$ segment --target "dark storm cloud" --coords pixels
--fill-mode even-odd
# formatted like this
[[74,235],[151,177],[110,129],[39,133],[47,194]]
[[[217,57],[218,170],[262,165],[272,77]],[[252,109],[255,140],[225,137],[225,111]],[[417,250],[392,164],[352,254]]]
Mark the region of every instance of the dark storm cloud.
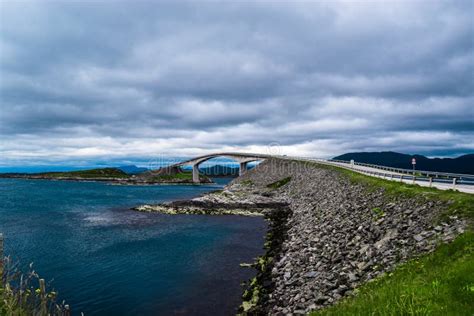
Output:
[[352,150],[389,150],[450,155],[474,150],[474,106],[473,5],[471,1],[445,2],[441,1],[366,3],[332,2],[302,3],[148,2],[34,2],[1,3],[0,62],[0,125],[3,164],[38,159],[54,161],[74,156],[102,159],[111,156],[148,156],[161,152],[186,155],[216,150],[243,150],[264,151],[268,143],[279,142],[284,153],[328,156]]

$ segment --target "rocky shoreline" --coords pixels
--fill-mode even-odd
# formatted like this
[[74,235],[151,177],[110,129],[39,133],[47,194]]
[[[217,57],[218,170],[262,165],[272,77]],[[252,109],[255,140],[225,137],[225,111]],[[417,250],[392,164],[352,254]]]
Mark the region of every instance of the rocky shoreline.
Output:
[[463,232],[467,224],[463,219],[452,216],[441,222],[438,217],[449,207],[446,203],[419,197],[408,198],[387,195],[382,188],[369,190],[364,184],[354,183],[337,171],[320,165],[279,159],[270,159],[230,183],[223,191],[211,193],[195,199],[155,205],[140,206],[135,210],[177,214],[231,214],[252,216],[263,215],[269,219],[270,225],[266,245],[266,254],[256,261],[257,277],[251,281],[245,294],[241,311],[250,314],[282,315],[291,314],[306,314],[310,311],[330,305],[355,292],[359,285],[393,269],[396,265],[414,257],[434,250],[439,243],[450,241]]
[[143,205],[133,208],[133,210],[144,212],[156,212],[164,214],[187,214],[210,215],[231,215],[254,216],[264,216],[275,209],[279,209],[283,207],[287,207],[286,201],[279,201],[270,197],[243,191],[238,189],[238,185],[226,186],[226,189],[212,192],[202,196],[189,200],[172,201],[154,205]]

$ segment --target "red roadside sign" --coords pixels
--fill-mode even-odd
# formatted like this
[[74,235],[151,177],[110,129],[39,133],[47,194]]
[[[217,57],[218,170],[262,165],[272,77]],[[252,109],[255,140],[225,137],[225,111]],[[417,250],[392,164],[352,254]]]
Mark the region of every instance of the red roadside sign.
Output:
[[412,164],[415,165],[416,163],[416,159],[414,158],[412,158]]

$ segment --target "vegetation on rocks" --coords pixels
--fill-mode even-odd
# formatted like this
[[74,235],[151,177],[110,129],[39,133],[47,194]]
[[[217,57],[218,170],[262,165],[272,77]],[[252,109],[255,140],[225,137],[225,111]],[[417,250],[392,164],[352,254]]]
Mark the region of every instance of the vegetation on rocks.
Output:
[[248,179],[246,180],[244,180],[240,182],[241,185],[245,185],[248,186],[253,185],[253,181]]
[[397,196],[420,199],[423,200],[434,200],[446,202],[448,206],[446,211],[440,214],[440,220],[446,219],[448,216],[457,215],[469,219],[472,226],[474,219],[474,195],[452,190],[441,190],[434,188],[423,187],[418,185],[409,184],[372,177],[360,174],[350,170],[334,167],[329,167],[348,177],[352,183],[365,184],[369,190],[375,190],[383,188],[385,194],[390,197]]
[[[140,184],[141,183],[193,183],[193,176],[191,171],[184,170],[179,167],[166,167],[155,170],[151,170],[140,174],[129,181]],[[212,182],[210,178],[204,175],[200,175],[200,183],[210,183]]]
[[468,232],[459,237],[450,244],[441,245],[434,253],[411,261],[398,267],[393,271],[361,287],[355,297],[349,297],[335,306],[312,313],[311,315],[392,315],[468,315],[474,311],[474,233]]
[[[249,314],[306,314],[314,310],[324,311],[346,298],[350,298],[361,289],[379,282],[398,269],[402,269],[406,261],[410,274],[417,271],[411,264],[415,258],[425,258],[442,244],[449,244],[467,229],[470,196],[453,192],[442,192],[432,189],[436,193],[420,194],[420,188],[394,182],[379,180],[319,164],[275,159],[270,159],[260,165],[257,173],[249,172],[234,183],[251,180],[255,184],[246,191],[287,201],[292,213],[287,220],[287,232],[279,250],[269,263],[264,257],[257,262],[256,267],[271,266],[271,274],[262,273],[261,269],[246,293],[244,306]],[[411,313],[388,302],[379,301],[374,304],[389,304],[390,308],[378,314],[398,315]],[[444,269],[445,279],[433,282],[441,291],[446,294],[445,280],[449,279],[456,283],[455,276]],[[454,263],[438,257],[446,266],[456,270]],[[470,257],[460,259],[468,265],[472,263]],[[280,180],[291,178],[287,183],[279,186]],[[419,259],[418,263],[426,267],[425,259]],[[470,288],[470,285],[458,283],[461,288]],[[228,190],[236,191],[245,187],[232,187]],[[459,305],[460,310],[467,312],[466,306]],[[404,288],[404,280],[400,278],[400,288]],[[278,194],[267,194],[273,191],[278,187]],[[358,315],[374,314],[363,311]],[[416,280],[413,274],[409,279]]]
[[[354,296],[350,296],[339,303],[328,308],[313,312],[312,315],[469,315],[474,309],[474,234],[473,230],[474,210],[474,195],[450,190],[441,190],[365,176],[349,170],[333,168],[348,178],[355,185],[361,184],[365,186],[368,192],[373,192],[382,188],[387,199],[396,198],[416,199],[421,203],[429,203],[434,200],[444,205],[434,219],[433,223],[442,223],[454,217],[459,217],[466,220],[466,232],[460,235],[451,243],[441,245],[432,253],[418,257],[396,267],[394,271],[383,274],[374,280],[362,286],[355,291]],[[385,215],[381,208],[377,207],[371,210],[377,218]]]
[[58,178],[82,178],[86,179],[91,178],[127,178],[130,176],[118,168],[101,168],[99,169],[81,170],[77,171],[61,172],[52,172],[37,174],[45,177]]
[[279,207],[281,208],[276,208],[271,212],[267,213],[265,217],[269,222],[269,229],[266,236],[265,247],[266,253],[262,256],[258,257],[254,265],[257,271],[257,276],[251,279],[242,297],[243,301],[239,312],[245,314],[264,314],[263,302],[267,300],[272,288],[271,277],[271,272],[274,265],[274,260],[279,254],[283,242],[287,237],[287,219],[291,212],[288,207]]
[[372,209],[373,214],[374,212],[375,219],[378,219],[384,216],[385,214],[385,213],[380,207],[376,207]]
[[277,189],[285,185],[289,182],[290,182],[291,178],[292,177],[286,177],[282,179],[275,182],[271,183],[267,185],[267,188],[276,189]]
[[156,181],[162,181],[181,180],[187,180],[192,181],[192,172],[180,172],[182,173],[170,174],[163,174],[155,176],[152,179]]

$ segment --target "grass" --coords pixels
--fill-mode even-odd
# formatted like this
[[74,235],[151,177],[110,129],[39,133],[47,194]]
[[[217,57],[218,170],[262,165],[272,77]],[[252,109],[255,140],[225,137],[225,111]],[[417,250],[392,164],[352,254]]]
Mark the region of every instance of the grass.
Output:
[[159,181],[160,180],[166,180],[168,181],[180,179],[178,180],[192,180],[192,173],[190,172],[179,172],[181,173],[171,174],[166,174],[160,175],[153,177],[153,180]]
[[381,208],[377,207],[376,207],[372,209],[372,211],[377,219],[380,218],[385,215],[385,213]]
[[95,169],[64,172],[51,172],[38,174],[40,175],[55,178],[73,177],[86,178],[127,178],[130,176],[119,169],[115,168],[103,168],[99,169]]
[[311,316],[322,315],[472,315],[474,311],[474,232],[466,232],[450,244],[442,245],[433,253],[399,266],[391,273],[383,276],[361,287],[356,296],[347,298],[336,305],[320,311],[311,312]]
[[290,182],[291,178],[292,177],[287,177],[282,179],[267,185],[267,188],[276,189],[277,189],[285,185]]
[[3,262],[3,268],[0,274],[0,315],[4,316],[27,316],[31,315],[46,316],[57,316],[70,315],[69,306],[63,302],[59,303],[56,301],[57,297],[57,292],[50,290],[47,285],[44,279],[41,279],[37,273],[33,270],[31,263],[29,272],[24,274],[20,271],[17,264],[13,264],[9,256],[4,258],[0,258]]

